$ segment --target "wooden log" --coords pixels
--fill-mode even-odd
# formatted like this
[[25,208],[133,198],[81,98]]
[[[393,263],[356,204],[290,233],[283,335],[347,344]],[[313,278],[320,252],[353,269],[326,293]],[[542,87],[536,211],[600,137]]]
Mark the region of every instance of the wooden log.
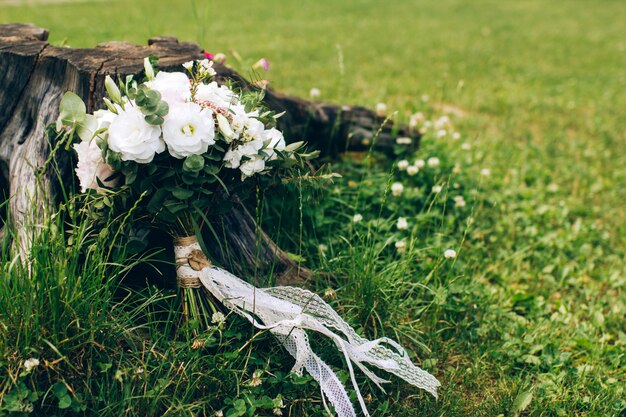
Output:
[[[84,99],[89,112],[105,107],[102,99],[105,93],[104,80],[106,75],[118,76],[141,75],[143,71],[143,59],[150,55],[158,56],[160,68],[167,71],[181,70],[181,64],[190,60],[204,58],[203,51],[197,44],[179,41],[171,37],[151,38],[145,47],[122,42],[108,42],[92,48],[76,49],[54,46],[47,43],[48,32],[34,25],[0,25],[0,145],[0,194],[10,195],[9,223],[15,228],[25,251],[30,244],[29,236],[24,234],[26,224],[43,222],[43,210],[33,210],[33,201],[37,207],[54,203],[62,184],[72,182],[73,173],[70,153],[55,154],[55,170],[49,167],[39,176],[35,175],[49,157],[51,146],[45,138],[44,128],[56,119],[60,100],[65,91],[73,91]],[[305,139],[311,147],[321,150],[323,154],[333,156],[344,150],[363,150],[369,147],[372,138],[385,120],[366,108],[312,102],[281,94],[267,88],[265,103],[274,111],[287,113],[278,122],[288,141]],[[230,239],[230,253],[240,253],[247,269],[274,264],[275,270],[289,275],[287,282],[295,276],[309,278],[310,272],[298,266],[263,233],[259,233],[252,217],[240,206],[221,222],[237,235]],[[379,150],[390,151],[395,144],[395,135],[411,137],[408,127],[400,126],[395,128],[389,124],[382,127],[376,143]],[[250,83],[230,68],[217,64],[218,81],[233,80],[243,89],[257,89],[261,87]],[[217,261],[226,263],[226,253],[216,253]],[[258,251],[257,236],[261,236],[262,252]],[[418,145],[419,137],[413,135],[414,147]],[[253,253],[263,255],[254,259]]]

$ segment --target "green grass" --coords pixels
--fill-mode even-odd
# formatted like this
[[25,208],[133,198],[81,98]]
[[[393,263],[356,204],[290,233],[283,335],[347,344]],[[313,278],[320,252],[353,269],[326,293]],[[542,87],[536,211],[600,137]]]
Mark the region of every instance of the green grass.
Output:
[[[264,55],[273,63],[269,76],[275,88],[305,97],[313,86],[321,89],[323,100],[370,105],[382,102],[404,114],[420,110],[433,120],[441,115],[443,104],[458,110],[452,121],[462,140],[436,139],[430,132],[416,156],[399,155],[411,159],[439,156],[442,165],[409,177],[375,154],[370,164],[349,158],[332,166],[344,176],[331,187],[295,189],[265,196],[265,226],[283,246],[305,258],[307,266],[326,273],[315,283],[318,293],[332,287],[337,296],[332,302],[364,335],[397,337],[443,383],[439,401],[394,381],[386,396],[372,388],[371,413],[377,416],[445,415],[450,416],[515,415],[529,392],[533,396],[521,415],[556,415],[620,416],[626,408],[626,293],[626,137],[626,53],[626,4],[619,1],[530,1],[516,2],[443,0],[436,2],[381,1],[253,2],[142,2],[0,5],[0,22],[33,22],[51,30],[51,41],[83,48],[114,39],[143,43],[149,36],[170,35],[198,43],[213,52],[235,50],[252,62]],[[38,391],[37,410],[43,414],[70,412],[55,409],[68,394],[73,409],[102,410],[102,415],[142,415],[144,409],[156,415],[212,415],[213,410],[234,408],[232,401],[259,402],[259,415],[271,415],[271,406],[261,400],[283,394],[286,416],[324,416],[318,390],[312,382],[286,376],[291,362],[264,333],[247,343],[254,334],[246,324],[233,317],[207,335],[204,355],[163,329],[176,305],[169,290],[150,289],[146,294],[133,294],[120,305],[119,289],[103,277],[115,280],[133,260],[119,255],[120,268],[77,261],[88,246],[72,247],[56,229],[39,247],[37,267],[29,274],[4,258],[0,291],[0,341],[3,407],[21,402],[16,393]],[[33,373],[21,376],[21,361],[33,355],[47,361]],[[406,185],[402,198],[390,196],[389,183],[400,180]],[[266,370],[260,388],[247,384],[256,368]],[[411,228],[399,232],[394,225],[398,216],[408,217]],[[399,255],[393,245],[402,238],[409,244],[406,255]],[[453,262],[441,256],[450,247],[460,254]],[[433,184],[448,184],[438,197],[429,192]],[[454,208],[455,195],[463,195],[468,205]],[[322,345],[320,349],[339,367],[339,359]],[[297,208],[287,203],[302,198],[302,222]],[[67,257],[50,259],[44,254],[65,252]],[[355,213],[363,215],[363,222],[351,222]],[[479,174],[483,167],[492,170],[488,178]],[[57,291],[38,297],[44,287]],[[458,163],[462,172],[451,173]]]

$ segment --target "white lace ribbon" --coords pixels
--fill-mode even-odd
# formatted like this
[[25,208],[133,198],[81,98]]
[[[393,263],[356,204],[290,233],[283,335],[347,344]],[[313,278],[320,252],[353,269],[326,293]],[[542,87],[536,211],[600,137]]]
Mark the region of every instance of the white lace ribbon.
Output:
[[[318,295],[298,287],[278,287],[259,289],[218,267],[206,266],[199,270],[179,262],[177,273],[180,279],[199,278],[203,286],[218,300],[228,308],[249,320],[256,328],[270,330],[296,360],[292,372],[301,375],[304,369],[319,383],[323,396],[331,403],[339,417],[357,417],[345,388],[332,369],[313,352],[305,330],[312,330],[330,338],[344,355],[355,392],[364,415],[369,416],[355,377],[353,363],[379,387],[387,381],[379,377],[366,366],[370,365],[396,375],[412,385],[427,391],[436,397],[436,389],[440,384],[434,376],[414,365],[403,348],[392,339],[382,338],[370,341],[360,336]],[[176,260],[186,259],[201,250],[198,242],[188,242],[175,246]]]

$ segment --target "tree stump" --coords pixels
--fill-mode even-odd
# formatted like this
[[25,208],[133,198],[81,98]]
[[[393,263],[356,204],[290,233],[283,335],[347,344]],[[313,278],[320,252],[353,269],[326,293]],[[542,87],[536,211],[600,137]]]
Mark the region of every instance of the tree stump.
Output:
[[[102,100],[105,93],[104,80],[106,75],[116,76],[141,75],[143,71],[143,59],[150,55],[158,56],[160,69],[168,71],[180,71],[182,62],[204,58],[203,51],[197,44],[179,41],[172,37],[151,38],[145,47],[122,42],[108,42],[86,50],[54,46],[47,43],[48,31],[31,25],[0,25],[0,164],[0,197],[10,197],[7,224],[14,228],[25,251],[30,244],[29,237],[24,234],[24,224],[43,222],[43,205],[54,204],[62,184],[72,183],[73,173],[70,153],[55,154],[55,169],[46,169],[40,176],[36,175],[50,155],[51,145],[45,137],[45,127],[57,118],[59,101],[66,91],[73,91],[86,101],[88,113],[105,106]],[[303,139],[312,147],[331,157],[345,150],[363,151],[369,148],[373,135],[381,129],[376,142],[376,148],[388,153],[393,150],[396,136],[412,137],[413,148],[418,146],[419,136],[411,133],[406,126],[394,126],[383,118],[366,108],[313,102],[282,94],[267,88],[265,99],[267,105],[276,112],[287,112],[278,122],[288,142]],[[242,204],[221,221],[228,229],[230,252],[242,254],[241,270],[274,265],[277,272],[286,274],[284,280],[293,280],[294,276],[309,278],[310,272],[296,264],[264,232],[258,233],[258,226]],[[259,89],[257,85],[250,83],[237,73],[224,65],[215,64],[219,81],[233,80],[243,89]],[[225,261],[227,255],[218,251],[212,255],[217,262]],[[33,210],[33,204],[40,209]],[[257,244],[258,237],[263,241]]]

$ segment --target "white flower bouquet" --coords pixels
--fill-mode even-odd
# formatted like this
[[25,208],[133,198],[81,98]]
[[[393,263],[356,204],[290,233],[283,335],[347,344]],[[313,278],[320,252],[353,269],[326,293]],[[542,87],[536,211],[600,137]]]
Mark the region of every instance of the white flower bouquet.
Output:
[[278,116],[264,109],[262,92],[240,92],[231,86],[220,85],[214,80],[215,72],[209,59],[183,64],[187,72],[156,72],[152,60],[145,58],[146,81],[139,83],[131,75],[117,85],[109,76],[105,81],[108,97],[104,99],[107,109],[88,114],[81,99],[73,93],[66,93],[62,100],[56,129],[72,138],[75,131],[82,140],[73,146],[79,156],[76,170],[82,193],[94,188],[97,193],[115,192],[123,195],[127,210],[139,210],[141,218],[167,231],[174,239],[178,283],[183,295],[183,316],[190,320],[208,320],[216,310],[207,293],[220,304],[249,320],[256,328],[270,330],[295,360],[293,372],[300,374],[306,369],[319,383],[322,391],[340,417],[357,416],[344,387],[332,369],[313,352],[308,340],[307,330],[327,336],[333,341],[346,360],[352,383],[364,414],[368,414],[354,376],[353,363],[379,386],[386,381],[372,372],[367,365],[383,369],[435,395],[438,382],[433,376],[413,365],[404,349],[392,340],[385,338],[369,341],[360,336],[329,306],[317,295],[304,289],[291,287],[257,288],[211,263],[203,252],[196,237],[226,197],[245,187],[251,177],[278,172],[275,168],[304,166],[304,160],[315,157],[316,153],[302,154],[303,142],[286,145],[282,133],[274,127]]

